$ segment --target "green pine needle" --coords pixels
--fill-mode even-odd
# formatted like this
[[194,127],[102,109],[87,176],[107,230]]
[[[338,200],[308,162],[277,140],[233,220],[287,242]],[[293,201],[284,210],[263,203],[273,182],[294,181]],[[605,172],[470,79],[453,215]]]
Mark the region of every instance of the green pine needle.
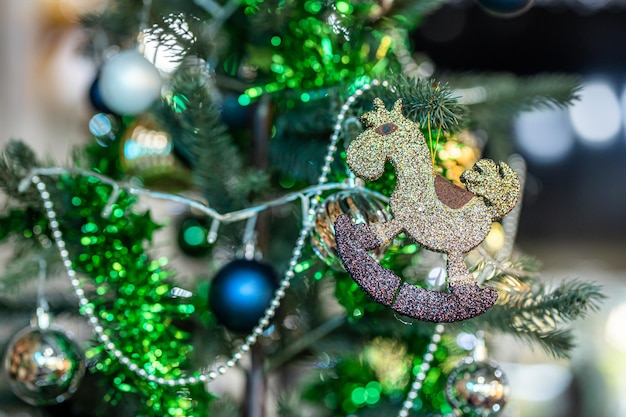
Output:
[[579,77],[565,74],[543,74],[526,77],[519,77],[515,75],[506,73],[492,74],[478,74],[465,73],[461,74],[439,74],[445,79],[456,89],[470,89],[482,91],[482,98],[467,105],[473,126],[484,130],[488,135],[487,147],[490,158],[506,160],[515,150],[511,138],[511,125],[514,119],[520,112],[552,108],[564,108],[578,99],[581,86]]
[[9,261],[0,274],[0,287],[3,294],[9,294],[14,295],[19,294],[21,290],[37,281],[39,274],[39,260],[42,259],[46,261],[47,267],[47,275],[52,276],[63,271],[61,262],[58,259],[58,253],[55,248],[51,247],[47,249],[31,250],[23,255],[15,257]]
[[458,94],[453,91],[448,84],[433,80],[427,80],[412,78],[402,75],[390,76],[386,81],[394,88],[375,87],[363,96],[370,101],[375,97],[380,97],[389,106],[399,98],[403,99],[403,112],[409,118],[419,123],[423,128],[442,129],[447,132],[458,129],[463,122],[466,112],[465,107],[459,103]]
[[17,140],[10,140],[0,154],[0,191],[13,198],[20,199],[20,195],[18,191],[18,186],[20,181],[28,172],[32,168],[39,165],[35,154],[32,149],[22,142]]
[[598,310],[602,301],[606,298],[601,291],[601,285],[574,280],[560,284],[551,290],[544,284],[538,284],[525,290],[510,294],[510,299],[503,305],[497,305],[480,319],[491,327],[504,332],[510,333],[520,338],[537,343],[549,353],[557,357],[569,358],[574,345],[573,338],[570,330],[561,328],[562,325],[585,317],[588,312]]
[[267,175],[245,167],[242,149],[236,145],[226,126],[221,121],[219,107],[213,103],[209,82],[204,75],[193,69],[183,69],[176,74],[173,83],[173,94],[168,104],[163,106],[157,114],[160,122],[170,134],[174,143],[175,151],[185,159],[191,167],[194,181],[204,193],[210,205],[219,211],[227,211],[245,206],[251,193],[258,192],[266,187]]

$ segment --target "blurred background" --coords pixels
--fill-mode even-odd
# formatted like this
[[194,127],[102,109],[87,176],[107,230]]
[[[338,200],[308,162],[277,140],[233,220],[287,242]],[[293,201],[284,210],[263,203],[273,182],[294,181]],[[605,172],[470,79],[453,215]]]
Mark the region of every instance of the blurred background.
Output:
[[[507,72],[519,75],[553,72],[580,74],[584,85],[578,102],[569,109],[523,113],[510,128],[516,150],[526,158],[529,171],[518,242],[519,248],[543,261],[543,278],[556,281],[578,277],[603,284],[608,298],[602,309],[577,324],[578,346],[571,362],[553,360],[542,352],[504,338],[496,342],[496,356],[508,373],[512,388],[512,401],[507,415],[547,417],[582,415],[626,417],[626,335],[623,324],[626,320],[626,190],[626,52],[622,46],[626,37],[626,0],[542,0],[523,15],[510,19],[494,18],[469,1],[454,1],[436,12],[413,35],[414,47],[433,61],[440,71]],[[104,7],[106,2],[91,0],[2,0],[0,8],[0,144],[17,137],[32,145],[39,154],[63,163],[74,144],[91,140],[86,124],[92,114],[87,92],[96,72],[95,64],[78,53],[84,36],[76,22],[78,14]]]

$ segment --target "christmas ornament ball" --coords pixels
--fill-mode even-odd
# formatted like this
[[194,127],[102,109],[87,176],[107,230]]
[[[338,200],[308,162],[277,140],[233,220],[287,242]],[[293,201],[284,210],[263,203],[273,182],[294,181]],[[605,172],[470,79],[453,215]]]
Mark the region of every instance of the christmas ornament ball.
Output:
[[476,0],[479,5],[486,11],[494,16],[508,18],[517,16],[522,14],[532,7],[534,0]]
[[156,120],[149,115],[141,115],[125,131],[120,139],[120,155],[119,160],[122,170],[128,174],[140,178],[144,186],[154,189],[165,191],[178,191],[188,189],[192,184],[191,173],[176,156],[174,150],[174,144],[170,134],[158,124]]
[[160,95],[162,84],[162,79],[158,71],[145,57],[135,50],[125,50],[114,56],[104,64],[101,70],[97,87],[103,104],[114,113],[121,115],[136,115],[147,110]]
[[[391,216],[386,209],[386,204],[371,194],[362,191],[357,188],[339,192],[326,197],[317,213],[311,235],[312,248],[318,257],[335,270],[343,270],[342,265],[337,253],[334,230],[334,224],[340,214],[348,214],[355,224],[372,224],[390,220]],[[377,259],[382,258],[388,246],[384,245],[372,252],[372,256]]]
[[481,156],[481,151],[478,136],[468,129],[459,132],[451,133],[445,131],[439,141],[435,138],[431,139],[431,147],[435,147],[436,165],[436,172],[460,187],[464,186],[460,180],[461,174],[466,170],[471,169]]
[[490,360],[480,361],[469,357],[462,360],[448,378],[446,385],[446,395],[450,404],[465,416],[488,417],[495,417],[500,415],[508,400],[510,389],[506,375],[495,361]]
[[258,322],[268,308],[278,286],[278,277],[275,271],[271,266],[257,261],[240,259],[230,262],[218,272],[211,283],[209,291],[209,306],[219,322],[231,331],[242,332],[249,332]]
[[223,122],[229,126],[235,128],[244,128],[248,127],[252,119],[252,106],[242,106],[238,101],[238,97],[234,94],[228,94],[224,95],[221,107],[221,117]]
[[100,112],[105,113],[112,113],[110,109],[106,105],[103,101],[99,86],[100,78],[99,74],[93,81],[89,89],[89,98],[90,102],[94,109]]
[[46,405],[52,405],[63,402],[75,393],[85,372],[85,364],[80,349],[74,340],[62,331],[50,328],[44,329],[29,327],[17,333],[9,343],[4,361],[10,387],[16,396],[27,403],[37,406]]
[[208,242],[209,226],[207,220],[194,216],[190,216],[183,219],[178,228],[177,235],[177,239],[178,245],[182,252],[191,257],[201,257],[206,255],[210,252],[212,245]]

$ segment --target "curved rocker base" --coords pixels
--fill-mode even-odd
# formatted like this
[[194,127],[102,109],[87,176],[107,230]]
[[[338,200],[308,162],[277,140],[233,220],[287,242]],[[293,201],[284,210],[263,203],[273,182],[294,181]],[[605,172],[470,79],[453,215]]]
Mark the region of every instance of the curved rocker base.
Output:
[[495,304],[498,295],[496,290],[489,287],[481,288],[471,279],[449,282],[449,292],[441,292],[429,290],[405,283],[393,272],[384,268],[368,254],[366,250],[371,250],[383,244],[365,225],[353,225],[350,217],[342,213],[335,223],[335,236],[339,255],[346,270],[354,280],[374,301],[390,307],[399,314],[423,321],[436,322],[455,322],[468,319],[484,313]]

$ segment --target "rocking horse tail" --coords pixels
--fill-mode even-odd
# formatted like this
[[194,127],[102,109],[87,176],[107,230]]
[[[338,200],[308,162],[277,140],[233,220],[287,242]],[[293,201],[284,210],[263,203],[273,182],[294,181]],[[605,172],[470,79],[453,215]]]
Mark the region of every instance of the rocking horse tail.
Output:
[[363,291],[375,301],[391,308],[399,314],[423,321],[436,322],[455,322],[471,318],[484,313],[495,304],[498,296],[497,291],[491,287],[481,288],[471,279],[453,280],[449,283],[449,292],[441,292],[429,290],[402,282],[401,278],[391,271],[382,267],[378,262],[368,255],[367,251],[375,248],[381,243],[366,225],[353,225],[349,216],[343,214],[335,221],[335,236],[339,255],[346,270]]
[[347,214],[341,214],[335,222],[335,236],[338,253],[346,270],[363,291],[375,301],[386,306],[390,307],[402,282],[400,278],[391,271],[384,268],[367,253],[366,249],[374,249],[382,243],[364,227],[356,228]]

